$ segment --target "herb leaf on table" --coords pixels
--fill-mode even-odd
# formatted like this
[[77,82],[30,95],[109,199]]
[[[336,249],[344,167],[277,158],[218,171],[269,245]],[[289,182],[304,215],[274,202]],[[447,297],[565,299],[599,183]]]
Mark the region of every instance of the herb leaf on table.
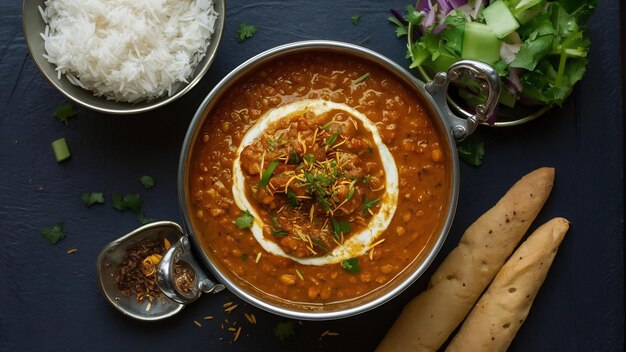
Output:
[[43,228],[41,231],[42,236],[48,240],[51,244],[55,244],[61,240],[65,237],[63,230],[63,222],[60,222],[55,224],[52,228]]

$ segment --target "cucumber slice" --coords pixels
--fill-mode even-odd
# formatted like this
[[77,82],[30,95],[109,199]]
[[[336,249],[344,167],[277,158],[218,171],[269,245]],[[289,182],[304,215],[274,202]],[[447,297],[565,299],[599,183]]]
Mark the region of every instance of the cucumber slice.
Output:
[[482,61],[489,64],[492,64],[500,59],[500,47],[502,42],[498,39],[494,33],[487,25],[475,22],[469,22],[465,24],[462,53],[461,58]]
[[546,4],[546,0],[503,0],[519,23],[523,24],[527,22],[540,12]]
[[52,146],[55,156],[57,162],[60,162],[65,160],[69,158],[70,154],[68,146],[66,142],[65,138],[61,138],[52,142]]
[[493,31],[497,38],[503,38],[519,28],[519,23],[504,2],[500,1],[496,1],[483,10],[483,14],[487,25]]

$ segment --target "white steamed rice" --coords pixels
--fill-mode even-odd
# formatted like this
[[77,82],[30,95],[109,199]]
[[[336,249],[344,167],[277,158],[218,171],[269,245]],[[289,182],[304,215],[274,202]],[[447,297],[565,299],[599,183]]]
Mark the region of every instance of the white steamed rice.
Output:
[[94,95],[121,102],[135,102],[158,97],[166,93],[171,96],[181,82],[186,82],[204,55],[214,31],[215,22],[218,15],[211,0],[46,0],[45,9],[39,8],[47,27],[42,35],[45,42],[45,58],[56,66],[59,80],[63,74],[74,84],[93,91]]

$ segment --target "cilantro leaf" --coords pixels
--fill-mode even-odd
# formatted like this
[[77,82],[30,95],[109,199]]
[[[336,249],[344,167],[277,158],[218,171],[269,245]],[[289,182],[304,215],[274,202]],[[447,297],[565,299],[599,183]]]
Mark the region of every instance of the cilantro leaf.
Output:
[[359,22],[362,16],[362,15],[358,13],[351,15],[351,22],[355,25],[357,25]]
[[281,341],[283,341],[295,335],[295,322],[293,321],[290,321],[286,322],[281,322],[276,325],[273,329],[274,335]]
[[272,235],[276,237],[285,237],[289,235],[289,233],[285,230],[272,229]]
[[137,194],[131,194],[121,195],[117,193],[113,193],[112,196],[113,207],[120,211],[132,210],[136,215],[141,215],[141,208],[143,200],[141,195]]
[[355,85],[359,83],[360,83],[366,79],[370,76],[370,72],[368,72],[364,74],[351,82],[353,83],[351,84]]
[[359,258],[351,258],[349,259],[343,260],[341,263],[341,267],[347,272],[351,274],[355,274],[359,272],[360,270],[358,259]]
[[85,206],[89,207],[94,204],[104,204],[104,198],[103,193],[99,192],[87,192],[82,194],[82,200]]
[[256,28],[252,25],[244,23],[240,23],[237,32],[237,36],[236,38],[238,42],[242,43],[245,39],[250,38],[256,33]]
[[335,133],[329,137],[324,143],[327,146],[331,146],[337,139],[340,134],[341,133]]
[[374,207],[378,204],[380,200],[379,198],[375,199],[370,199],[366,196],[364,200],[364,210],[365,212],[369,212],[370,209]]
[[51,244],[55,244],[64,238],[65,236],[63,232],[63,222],[60,222],[55,224],[52,228],[45,228],[41,229],[41,232],[42,236],[46,238]]
[[336,217],[332,217],[332,221],[333,231],[336,238],[339,238],[342,233],[344,235],[350,232],[350,223],[344,220],[338,220]]
[[53,113],[53,116],[57,118],[58,120],[62,122],[67,126],[69,126],[69,122],[68,120],[73,117],[77,114],[73,107],[73,105],[69,103],[62,103],[57,106],[57,107]]
[[398,38],[408,34],[408,30],[407,26],[394,16],[389,16],[387,20],[396,26],[396,27],[395,31]]
[[569,13],[576,17],[577,21],[582,24],[585,24],[589,19],[593,13],[598,4],[598,0],[558,0],[558,3]]
[[262,177],[258,185],[258,188],[262,188],[266,187],[273,173],[275,168],[278,166],[279,162],[280,161],[274,160],[269,165],[267,169],[263,172]]
[[244,229],[251,228],[254,221],[254,217],[248,210],[244,210],[242,214],[234,221],[234,224],[240,229]]
[[290,189],[288,189],[286,194],[289,203],[292,207],[296,207],[299,205],[299,201],[295,193]]
[[410,5],[409,4],[406,8],[406,13],[404,17],[404,20],[411,24],[415,25],[416,26],[420,25],[423,18],[423,13],[420,13],[422,12],[416,10],[414,6]]
[[157,221],[156,219],[146,217],[145,218],[143,214],[138,214],[137,217],[139,224],[143,225]]
[[482,162],[485,152],[484,141],[479,143],[465,143],[458,148],[458,153],[461,159],[467,163],[473,166],[479,166]]
[[292,165],[296,165],[300,164],[300,158],[298,154],[295,150],[292,150],[289,155],[288,159],[287,164]]
[[148,189],[152,188],[155,184],[155,181],[153,177],[149,176],[142,176],[140,179],[140,181],[145,188]]
[[327,255],[329,252],[328,248],[321,242],[317,240],[312,240],[313,245],[318,247],[322,249]]

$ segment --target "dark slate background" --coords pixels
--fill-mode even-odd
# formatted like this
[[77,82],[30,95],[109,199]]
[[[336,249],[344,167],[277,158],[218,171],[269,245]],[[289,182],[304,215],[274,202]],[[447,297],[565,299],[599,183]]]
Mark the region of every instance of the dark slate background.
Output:
[[[245,305],[230,293],[204,297],[167,321],[152,323],[133,321],[114,310],[101,296],[96,279],[96,257],[103,246],[138,226],[132,213],[120,213],[111,208],[110,193],[142,193],[146,217],[181,222],[176,185],[178,156],[187,127],[201,100],[218,80],[245,60],[262,51],[284,43],[308,39],[331,39],[360,44],[381,53],[406,66],[404,41],[396,39],[386,19],[390,8],[404,9],[406,1],[228,1],[224,37],[210,72],[190,93],[167,107],[137,116],[109,116],[78,108],[78,116],[66,127],[50,115],[64,97],[51,86],[38,71],[28,53],[21,28],[21,2],[14,0],[0,0],[0,179],[0,351],[105,351],[340,350],[372,351],[406,302],[423,290],[433,269],[456,244],[464,229],[495,202],[522,175],[540,166],[556,166],[557,178],[553,193],[532,229],[554,216],[565,216],[573,223],[528,317],[511,346],[511,351],[622,351],[624,347],[623,172],[623,112],[620,71],[619,0],[603,0],[590,23],[592,47],[587,75],[564,106],[525,126],[505,129],[480,128],[476,138],[489,141],[484,165],[476,168],[462,164],[460,198],[456,219],[445,246],[429,272],[400,296],[372,312],[339,321],[298,323],[295,337],[282,343],[273,336],[272,328],[284,319]],[[49,143],[65,136],[72,153],[71,160],[57,165]],[[38,232],[60,221],[65,223],[66,240],[50,245]],[[105,191],[107,204],[86,209],[81,202],[82,192]],[[258,27],[257,35],[241,44],[235,41],[236,28],[243,21]],[[240,340],[232,344],[232,333],[220,329],[224,317],[244,326]],[[137,179],[143,175],[154,175],[158,185],[146,191]],[[231,315],[222,312],[222,304],[231,299],[241,304]],[[216,316],[198,329],[192,322],[208,315]],[[246,324],[243,313],[255,313],[258,325]],[[349,21],[354,12],[363,15],[357,27]],[[341,335],[319,337],[327,328]],[[79,249],[76,254],[65,254],[70,247]]]

